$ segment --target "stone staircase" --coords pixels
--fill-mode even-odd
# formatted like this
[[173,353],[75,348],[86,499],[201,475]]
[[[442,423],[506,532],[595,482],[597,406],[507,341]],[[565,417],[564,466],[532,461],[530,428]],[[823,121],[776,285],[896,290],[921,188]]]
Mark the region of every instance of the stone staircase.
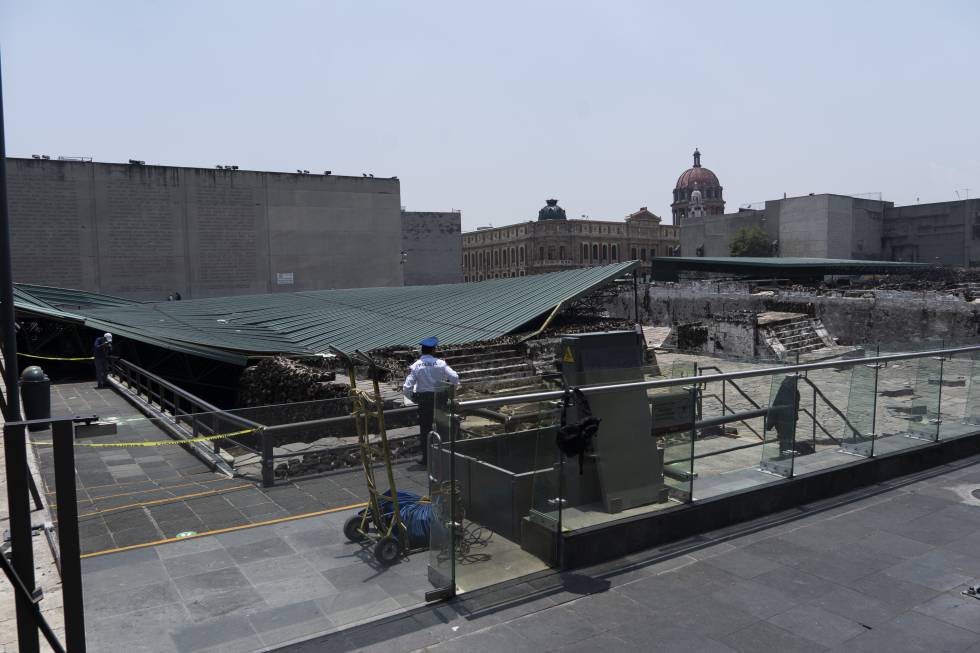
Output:
[[967,301],[972,301],[980,298],[980,282],[966,282],[968,283],[957,284],[957,288],[961,291]]
[[522,345],[511,343],[466,346],[441,349],[438,354],[459,374],[461,382],[465,384],[483,383],[516,380],[536,376],[535,370],[527,356]]
[[803,355],[836,346],[820,320],[802,314],[788,313],[764,313],[759,315],[759,337],[778,359],[783,359],[792,355]]

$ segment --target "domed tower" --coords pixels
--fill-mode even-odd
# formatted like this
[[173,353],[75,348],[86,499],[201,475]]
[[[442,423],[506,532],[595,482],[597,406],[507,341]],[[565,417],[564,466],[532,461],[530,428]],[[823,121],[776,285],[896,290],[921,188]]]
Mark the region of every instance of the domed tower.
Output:
[[565,210],[558,206],[558,199],[548,199],[546,202],[546,206],[539,210],[538,219],[539,221],[552,220],[567,220]]
[[701,166],[701,153],[696,149],[693,154],[693,166],[682,173],[678,179],[673,192],[673,201],[671,205],[674,225],[681,225],[684,220],[692,216],[692,193],[698,192],[700,196],[700,205],[703,209],[698,212],[706,216],[722,215],[724,211],[723,189],[716,175],[710,170]]

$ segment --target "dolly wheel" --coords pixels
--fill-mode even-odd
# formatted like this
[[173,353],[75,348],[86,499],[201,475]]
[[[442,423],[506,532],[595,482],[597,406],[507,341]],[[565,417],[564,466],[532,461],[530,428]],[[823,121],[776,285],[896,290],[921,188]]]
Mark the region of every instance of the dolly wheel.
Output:
[[374,553],[377,560],[384,566],[388,566],[396,562],[400,555],[402,548],[398,539],[391,536],[385,536],[375,545]]
[[343,531],[348,540],[352,542],[359,542],[364,540],[366,536],[360,531],[362,520],[362,515],[356,515],[347,519],[344,524]]

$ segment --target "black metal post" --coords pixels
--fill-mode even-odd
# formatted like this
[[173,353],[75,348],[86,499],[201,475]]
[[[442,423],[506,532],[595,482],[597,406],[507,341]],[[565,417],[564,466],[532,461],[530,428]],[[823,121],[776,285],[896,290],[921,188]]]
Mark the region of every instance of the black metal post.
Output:
[[[2,83],[2,70],[0,70],[0,327],[3,333],[4,384],[6,391],[6,411],[4,416],[6,422],[20,421],[21,417],[18,387],[18,372],[13,291],[8,204],[4,128]],[[18,488],[23,488],[22,484]]]
[[[21,424],[16,425],[6,424],[4,428],[4,438],[8,507],[13,569],[29,592],[35,592],[34,564],[30,507],[27,483],[28,469],[26,451],[26,427]],[[17,632],[20,653],[36,653],[39,649],[38,631],[34,621],[34,606],[28,598],[18,594],[16,601]]]
[[274,487],[275,480],[273,436],[266,433],[265,429],[260,430],[261,450],[261,474],[263,487]]
[[29,472],[27,475],[29,483],[29,490],[36,510],[41,510],[43,507],[39,491],[32,475]]
[[68,650],[72,653],[85,653],[86,648],[85,637],[84,612],[75,470],[74,443],[74,426],[72,418],[52,422],[53,455],[55,475],[59,546],[60,550],[65,638]]

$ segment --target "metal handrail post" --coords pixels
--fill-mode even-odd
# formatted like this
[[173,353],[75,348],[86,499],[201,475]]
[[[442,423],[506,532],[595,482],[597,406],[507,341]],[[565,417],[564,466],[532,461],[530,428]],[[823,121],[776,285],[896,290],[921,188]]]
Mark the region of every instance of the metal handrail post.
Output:
[[943,380],[945,357],[940,356],[939,360],[940,364],[937,403],[936,431],[935,440],[938,442],[940,438],[942,419]]
[[872,422],[871,435],[872,439],[871,450],[869,456],[874,458],[877,439],[876,427],[877,423],[877,397],[879,380],[879,376],[881,365],[876,364],[873,365],[874,373],[874,386],[872,398]]
[[[23,424],[13,425],[7,423],[4,427],[4,440],[9,524],[13,570],[31,595],[36,589],[29,496],[26,491],[28,470],[26,446],[26,428]],[[25,596],[17,595],[15,603],[16,607],[17,633],[20,653],[36,653],[39,649],[38,631],[34,623],[34,604]]]
[[52,422],[52,436],[58,522],[58,534],[61,564],[62,591],[65,628],[65,639],[70,653],[86,653],[84,611],[75,471],[74,440],[75,435],[73,420],[69,418]]

